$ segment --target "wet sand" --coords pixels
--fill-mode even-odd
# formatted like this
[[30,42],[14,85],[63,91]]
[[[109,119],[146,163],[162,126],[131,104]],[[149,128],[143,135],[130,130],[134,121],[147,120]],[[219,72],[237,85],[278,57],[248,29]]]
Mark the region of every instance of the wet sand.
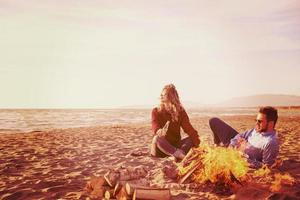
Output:
[[[150,124],[143,123],[126,125],[114,125],[83,128],[60,129],[42,132],[4,134],[0,134],[0,199],[86,199],[87,195],[83,189],[92,176],[102,175],[110,169],[122,166],[126,167],[133,166],[145,166],[149,173],[146,180],[150,185],[171,188],[172,199],[264,199],[268,197],[272,199],[300,199],[300,193],[299,181],[300,177],[300,132],[300,116],[284,116],[279,119],[277,126],[280,142],[280,149],[279,158],[283,160],[283,164],[279,170],[283,172],[289,172],[296,180],[296,184],[292,186],[286,186],[280,192],[274,193],[263,190],[258,186],[246,186],[234,194],[219,193],[211,189],[209,185],[201,188],[194,187],[193,184],[184,184],[180,185],[175,181],[165,177],[162,168],[173,162],[172,158],[150,158],[148,151],[152,136]],[[226,116],[221,118],[230,124],[240,132],[253,127],[255,116]],[[211,132],[208,125],[208,117],[191,118],[192,123],[198,132],[203,141],[210,143],[212,142]]]

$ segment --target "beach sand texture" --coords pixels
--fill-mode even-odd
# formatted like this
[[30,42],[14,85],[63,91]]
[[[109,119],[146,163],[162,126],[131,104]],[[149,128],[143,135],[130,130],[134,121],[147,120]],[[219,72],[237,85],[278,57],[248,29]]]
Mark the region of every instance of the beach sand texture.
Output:
[[[289,172],[296,180],[296,184],[285,188],[279,192],[274,194],[254,186],[246,186],[236,194],[224,194],[216,192],[209,186],[198,188],[190,184],[179,185],[174,181],[165,177],[162,168],[174,161],[170,158],[150,158],[148,151],[152,135],[150,123],[141,123],[126,125],[112,125],[82,128],[59,129],[43,132],[0,134],[0,199],[86,199],[84,188],[88,180],[93,176],[102,175],[110,169],[119,167],[140,166],[146,167],[149,173],[145,181],[154,186],[171,188],[172,199],[264,199],[268,197],[272,199],[300,199],[300,153],[300,116],[288,116],[279,117],[277,126],[280,142],[280,151],[279,158],[284,159],[280,171]],[[253,127],[255,116],[226,116],[220,117],[239,131],[243,131]],[[212,143],[211,132],[208,125],[208,117],[191,118],[192,123],[204,142]]]

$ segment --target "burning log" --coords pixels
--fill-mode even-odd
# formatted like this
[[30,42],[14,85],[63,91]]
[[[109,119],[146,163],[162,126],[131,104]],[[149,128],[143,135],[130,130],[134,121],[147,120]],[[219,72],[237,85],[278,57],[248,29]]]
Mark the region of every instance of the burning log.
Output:
[[230,170],[230,173],[231,181],[239,184],[239,185],[243,185],[233,174]]
[[197,168],[201,166],[202,163],[201,160],[199,161],[197,161],[185,174],[179,181],[180,184],[184,183],[184,182],[187,178],[191,176],[191,175]]
[[191,164],[192,161],[201,159],[201,155],[205,153],[203,150],[204,149],[195,148],[191,148],[190,150],[180,163],[181,166],[184,167],[190,164]]
[[198,154],[194,153],[194,148],[191,148],[185,157],[182,159],[181,163],[183,164],[187,162],[189,160],[194,159],[191,157],[193,157]]

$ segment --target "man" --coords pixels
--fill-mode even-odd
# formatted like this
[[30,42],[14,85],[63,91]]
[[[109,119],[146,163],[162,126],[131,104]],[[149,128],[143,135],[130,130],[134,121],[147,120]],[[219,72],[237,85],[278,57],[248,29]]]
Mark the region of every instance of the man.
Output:
[[222,145],[231,147],[236,148],[242,151],[248,160],[250,167],[255,168],[259,168],[263,165],[271,166],[275,161],[279,151],[279,147],[278,140],[276,132],[275,127],[278,117],[277,111],[275,108],[268,106],[259,108],[259,113],[257,114],[255,128],[249,130],[239,135],[238,132],[221,120],[217,118],[213,118],[209,120],[209,124],[212,131],[213,132],[214,142],[217,146]]

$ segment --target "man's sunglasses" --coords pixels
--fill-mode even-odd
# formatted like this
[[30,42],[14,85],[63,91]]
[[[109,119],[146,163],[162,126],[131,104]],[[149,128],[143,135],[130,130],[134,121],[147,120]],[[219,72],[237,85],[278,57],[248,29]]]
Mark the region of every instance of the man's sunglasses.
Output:
[[260,124],[264,121],[261,120],[255,119],[255,122]]

